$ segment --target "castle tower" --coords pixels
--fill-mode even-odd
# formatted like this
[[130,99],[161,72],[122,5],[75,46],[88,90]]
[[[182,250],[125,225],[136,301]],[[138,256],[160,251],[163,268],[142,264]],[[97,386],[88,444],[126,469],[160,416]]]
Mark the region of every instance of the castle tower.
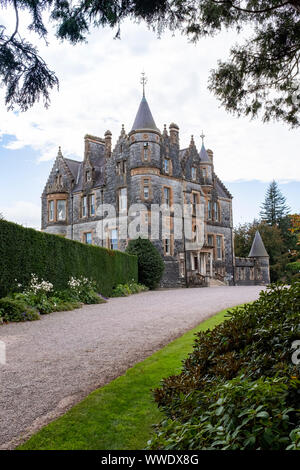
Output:
[[269,257],[269,256],[266,250],[260,234],[258,230],[257,230],[254,238],[250,252],[248,257],[254,259],[254,275],[255,283],[265,285],[270,283]]
[[161,168],[161,134],[156,125],[149,106],[145,96],[145,87],[146,79],[143,73],[141,81],[143,88],[143,94],[133,125],[131,130],[128,135],[129,147],[129,167],[131,178],[131,197],[130,204],[142,203],[150,209],[151,204],[161,204],[160,192],[156,191],[159,185],[159,179]]

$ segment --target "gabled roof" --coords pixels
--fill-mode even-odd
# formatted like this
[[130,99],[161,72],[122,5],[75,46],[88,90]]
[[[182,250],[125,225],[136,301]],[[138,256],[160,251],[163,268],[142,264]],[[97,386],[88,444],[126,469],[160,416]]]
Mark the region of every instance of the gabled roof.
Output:
[[250,252],[248,257],[267,257],[269,256],[266,250],[260,234],[258,230],[257,230],[254,238]]
[[69,168],[69,169],[74,177],[75,181],[77,179],[78,173],[80,168],[81,162],[79,161],[66,158],[64,158],[65,161]]
[[157,128],[145,96],[143,96],[140,104],[138,110],[136,117],[131,130],[147,129],[158,130],[158,128]]

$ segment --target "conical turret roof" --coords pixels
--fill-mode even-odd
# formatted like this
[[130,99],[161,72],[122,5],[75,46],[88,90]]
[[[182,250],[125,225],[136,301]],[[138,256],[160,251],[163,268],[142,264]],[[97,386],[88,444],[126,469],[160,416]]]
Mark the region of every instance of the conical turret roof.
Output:
[[249,255],[249,257],[267,257],[269,256],[266,250],[260,234],[258,230],[257,230],[253,241],[251,249]]
[[145,97],[146,96],[143,96],[134,122],[131,130],[149,129],[158,131],[158,128],[157,128],[150,109],[147,101]]
[[204,143],[202,143],[201,149],[199,154],[201,162],[211,162],[211,161],[209,157],[205,148]]

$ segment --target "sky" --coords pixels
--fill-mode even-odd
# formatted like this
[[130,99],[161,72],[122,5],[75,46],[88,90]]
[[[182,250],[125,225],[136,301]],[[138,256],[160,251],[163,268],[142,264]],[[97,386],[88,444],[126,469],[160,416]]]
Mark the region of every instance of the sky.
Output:
[[[107,28],[94,30],[89,36],[87,43],[75,46],[58,41],[50,31],[47,47],[31,33],[30,41],[39,44],[40,53],[50,68],[55,71],[60,81],[59,91],[51,91],[51,106],[46,110],[40,102],[27,112],[7,111],[4,105],[4,90],[0,88],[0,211],[6,219],[31,227],[40,228],[40,197],[60,145],[65,157],[81,160],[83,156],[83,137],[87,133],[103,137],[106,130],[110,129],[113,135],[113,146],[119,136],[122,124],[130,131],[140,101],[142,92],[140,77],[143,69],[147,75],[146,96],[157,125],[162,131],[164,124],[177,123],[180,129],[180,148],[188,147],[192,133],[196,144],[200,148],[202,129],[205,135],[205,147],[214,150],[215,171],[233,195],[234,225],[250,222],[257,217],[269,183],[275,178],[293,213],[300,211],[300,184],[299,129],[289,129],[287,125],[279,122],[264,124],[260,121],[234,117],[226,112],[215,97],[206,89],[210,70],[217,66],[217,61],[228,56],[230,47],[244,39],[231,32],[222,33],[214,38],[202,39],[196,44],[189,43],[186,37],[177,34],[165,33],[159,38],[144,25],[126,22],[121,29],[121,39],[114,39],[115,31]],[[21,20],[21,28],[26,28],[25,16]],[[11,17],[7,14],[4,21],[10,22]]]

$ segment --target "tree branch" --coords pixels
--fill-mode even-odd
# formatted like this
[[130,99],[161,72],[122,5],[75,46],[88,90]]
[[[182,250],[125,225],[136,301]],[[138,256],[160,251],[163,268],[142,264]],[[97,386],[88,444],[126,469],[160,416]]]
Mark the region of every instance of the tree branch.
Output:
[[242,12],[256,14],[265,13],[281,8],[286,5],[291,4],[291,6],[295,6],[290,1],[286,1],[278,5],[259,10],[252,10],[245,8],[240,7],[234,4],[232,0],[211,0],[214,2],[212,3],[221,4],[228,4],[233,8],[237,10]]
[[17,7],[16,0],[13,0],[14,10],[15,8],[16,19],[16,23],[15,30],[9,39],[5,42],[4,42],[3,46],[5,46],[14,39],[14,38],[18,31],[19,23],[19,16]]

